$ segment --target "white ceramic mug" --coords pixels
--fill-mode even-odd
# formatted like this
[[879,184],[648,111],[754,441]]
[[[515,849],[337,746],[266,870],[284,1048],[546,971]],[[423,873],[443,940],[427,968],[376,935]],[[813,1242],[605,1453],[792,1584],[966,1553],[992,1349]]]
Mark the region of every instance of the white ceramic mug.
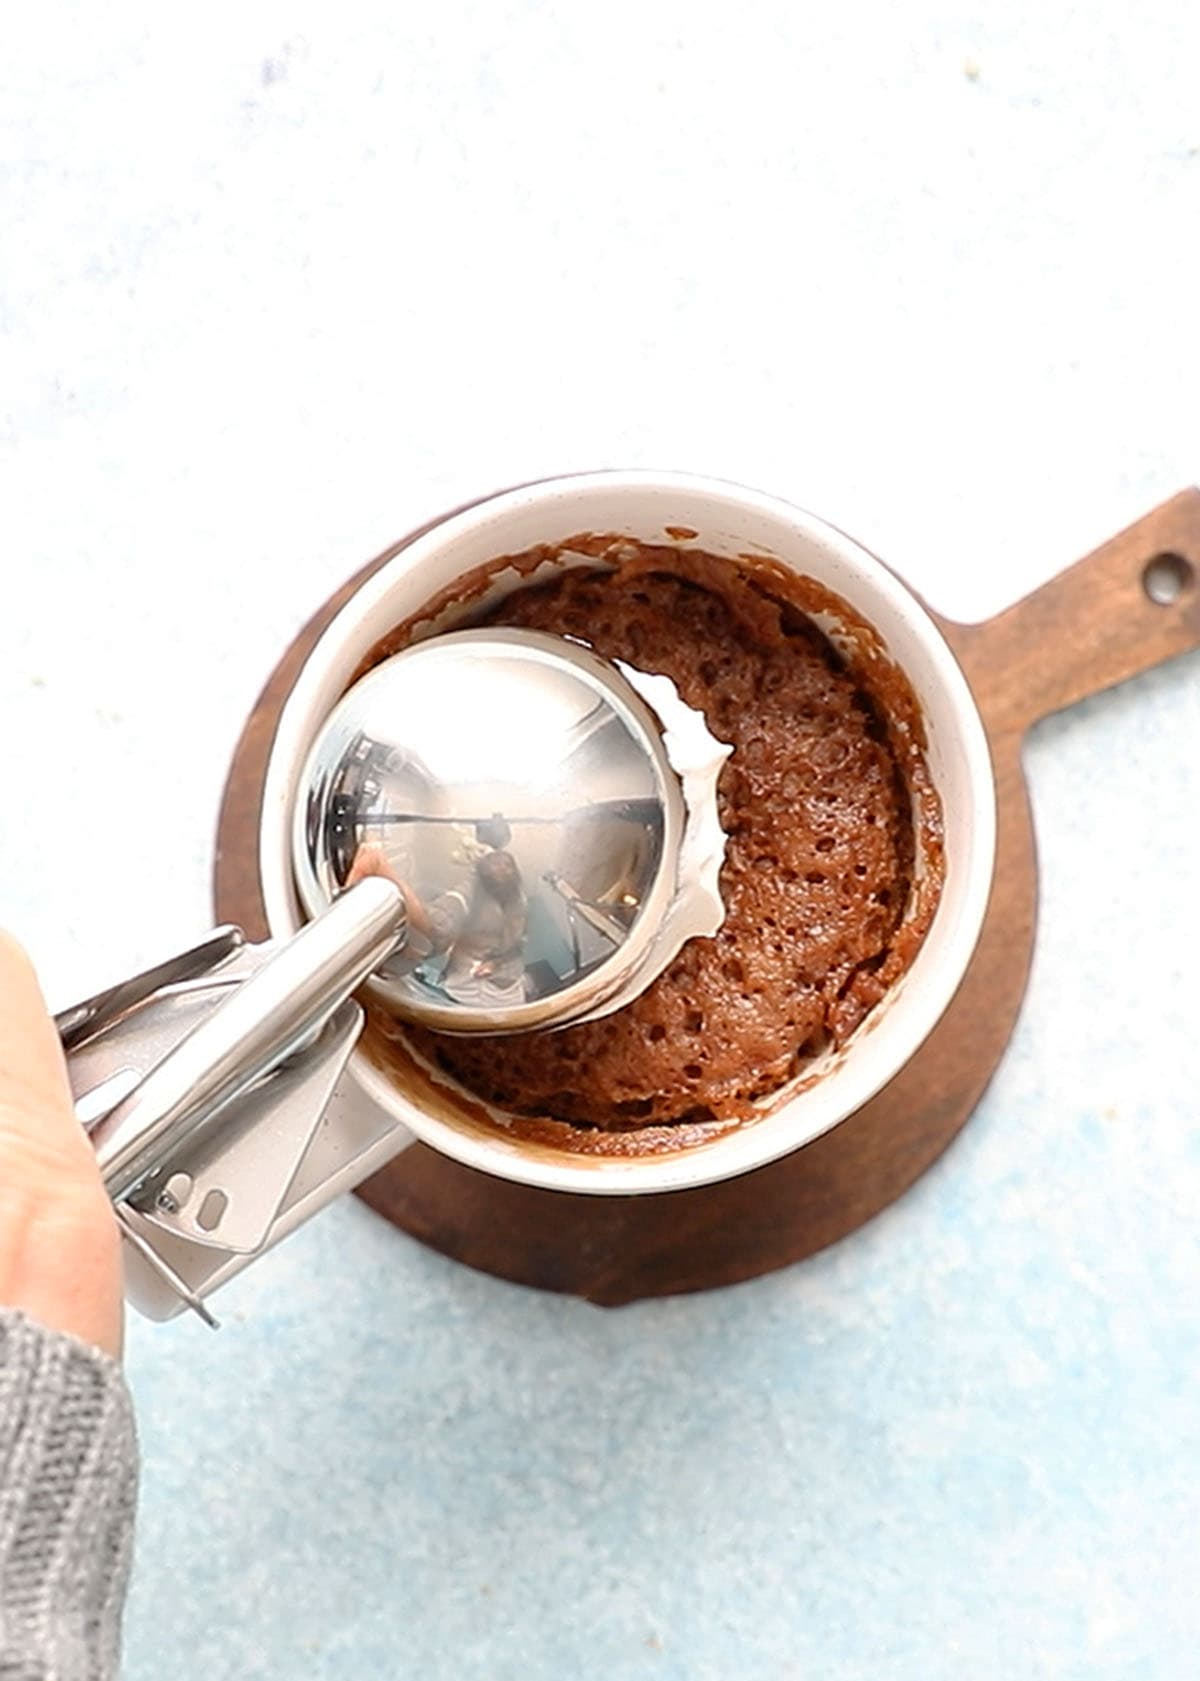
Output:
[[[764,1115],[707,1142],[672,1153],[637,1157],[594,1157],[514,1139],[459,1110],[444,1075],[433,1097],[427,1084],[409,1091],[358,1051],[351,1062],[330,1134],[341,1128],[341,1168],[312,1200],[349,1187],[416,1138],[477,1170],[560,1191],[595,1193],[659,1192],[709,1182],[748,1171],[806,1144],[860,1108],[906,1064],[941,1017],[960,982],[980,933],[992,878],[995,831],[994,787],[986,738],[971,692],[947,644],[919,601],[885,566],[846,535],[783,501],[716,480],[620,470],[566,477],[503,493],[448,518],[402,549],[365,582],[329,625],[308,657],[283,712],[268,766],[260,838],[263,899],[273,935],[290,934],[303,920],[292,885],[291,857],[292,810],[301,767],[320,724],[375,644],[462,575],[493,559],[587,531],[662,543],[667,526],[693,530],[695,547],[726,556],[761,554],[821,583],[844,600],[880,634],[889,656],[907,676],[924,715],[929,769],[941,798],[945,833],[945,883],[931,928],[911,967],[817,1081],[764,1105]],[[312,1211],[301,1193],[292,1219]]]

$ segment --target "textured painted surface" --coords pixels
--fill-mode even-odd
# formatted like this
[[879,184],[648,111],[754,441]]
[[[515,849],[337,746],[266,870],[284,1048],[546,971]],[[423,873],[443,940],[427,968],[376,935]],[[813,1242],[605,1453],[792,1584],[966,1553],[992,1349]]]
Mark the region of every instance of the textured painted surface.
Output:
[[[713,470],[795,496],[863,536],[948,612],[989,612],[1200,473],[1194,302],[1199,283],[1200,137],[1191,85],[1199,25],[1183,0],[1152,9],[861,5],[812,19],[781,3],[702,21],[699,7],[446,4],[436,8],[251,4],[179,18],[125,4],[29,9],[0,71],[5,148],[0,553],[10,606],[0,618],[0,915],[31,943],[57,1004],[195,932],[205,921],[211,831],[228,750],[269,662],[311,607],[353,566],[424,515],[492,484],[579,465],[625,462]],[[1045,869],[1043,918],[1030,1001],[1007,1062],[969,1131],[915,1193],[853,1240],[793,1272],[719,1295],[607,1313],[478,1278],[420,1250],[345,1202],[223,1296],[224,1329],[132,1326],[130,1362],[145,1440],[145,1489],[126,1674],[254,1677],[748,1681],[1048,1677],[1077,1681],[1190,1681],[1200,1665],[1200,1144],[1196,953],[1200,946],[1200,663],[1193,657],[1042,726],[1028,754]]]

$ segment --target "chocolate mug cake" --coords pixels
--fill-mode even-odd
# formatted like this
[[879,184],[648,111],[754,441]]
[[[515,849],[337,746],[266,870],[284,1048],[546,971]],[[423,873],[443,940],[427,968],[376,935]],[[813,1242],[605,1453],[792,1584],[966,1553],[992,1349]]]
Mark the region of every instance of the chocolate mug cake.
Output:
[[[521,627],[577,637],[602,657],[671,678],[685,702],[703,712],[712,735],[733,747],[717,788],[726,849],[720,884],[726,916],[714,938],[691,940],[646,992],[612,1015],[559,1030],[480,1038],[449,1035],[399,1022],[376,1004],[369,1006],[371,1053],[380,1061],[417,1054],[497,1112],[494,1122],[518,1137],[587,1154],[634,1155],[681,1148],[750,1121],[824,1053],[845,1043],[910,965],[932,921],[942,886],[941,809],[927,766],[919,711],[908,680],[885,656],[875,633],[832,593],[761,558],[724,559],[687,546],[691,532],[676,531],[670,544],[591,535],[495,560],[383,640],[364,663],[363,670],[402,648],[422,624],[453,603],[458,621]],[[498,574],[515,572],[526,582],[497,603],[489,586]],[[838,646],[820,626],[818,615],[837,625]]]

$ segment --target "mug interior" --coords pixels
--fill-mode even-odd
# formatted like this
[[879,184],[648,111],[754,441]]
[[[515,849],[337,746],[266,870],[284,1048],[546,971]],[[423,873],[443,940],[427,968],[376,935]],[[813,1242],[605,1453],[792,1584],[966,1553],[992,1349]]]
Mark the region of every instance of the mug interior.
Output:
[[[290,837],[296,778],[316,730],[376,643],[465,574],[502,556],[585,533],[610,533],[659,544],[681,531],[694,532],[683,544],[730,558],[761,558],[808,577],[846,601],[879,635],[885,655],[907,676],[922,715],[928,768],[941,801],[945,851],[943,892],[926,938],[909,968],[844,1046],[805,1068],[801,1079],[764,1101],[762,1115],[706,1142],[661,1155],[594,1157],[510,1137],[488,1122],[479,1098],[463,1093],[443,1074],[418,1070],[403,1083],[357,1051],[350,1074],[377,1104],[431,1145],[471,1166],[548,1188],[599,1193],[658,1191],[708,1182],[749,1170],[807,1143],[859,1108],[908,1061],[949,1004],[976,943],[990,888],[994,848],[994,792],[986,737],[966,681],[936,626],[909,590],[855,541],[816,518],[773,498],[708,480],[637,473],[600,473],[556,480],[500,495],[446,520],[396,554],[353,596],[325,632],[303,668],[281,718],[268,769],[260,841],[262,884],[268,920],[275,934],[291,932],[303,921],[291,878]],[[502,570],[467,612],[531,581]],[[452,628],[465,611],[452,607],[418,626],[421,636]],[[834,618],[816,617],[835,644],[850,634]]]

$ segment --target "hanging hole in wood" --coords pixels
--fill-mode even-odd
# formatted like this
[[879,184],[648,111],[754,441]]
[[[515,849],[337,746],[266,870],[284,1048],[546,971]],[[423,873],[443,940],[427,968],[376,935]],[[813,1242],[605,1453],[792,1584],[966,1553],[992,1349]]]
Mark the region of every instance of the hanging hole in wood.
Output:
[[1153,557],[1145,566],[1142,576],[1143,588],[1148,598],[1158,606],[1171,606],[1194,581],[1194,570],[1190,562],[1181,555],[1171,552],[1164,552]]

